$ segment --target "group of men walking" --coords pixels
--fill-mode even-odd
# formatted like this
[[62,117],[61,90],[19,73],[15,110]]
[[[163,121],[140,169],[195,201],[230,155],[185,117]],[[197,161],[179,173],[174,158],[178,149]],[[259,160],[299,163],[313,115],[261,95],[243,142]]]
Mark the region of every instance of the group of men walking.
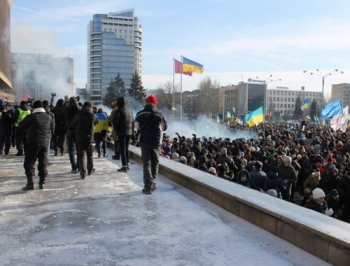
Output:
[[[11,132],[7,138],[2,136],[6,130],[15,133],[17,156],[24,156],[24,167],[27,180],[26,186],[21,190],[34,190],[35,164],[38,159],[39,188],[43,190],[48,173],[48,163],[51,141],[56,156],[64,154],[64,143],[66,139],[71,167],[71,173],[80,173],[81,179],[85,179],[87,175],[93,174],[95,170],[93,165],[94,137],[97,128],[101,129],[101,125],[108,125],[108,116],[94,114],[92,104],[86,101],[81,107],[76,97],[68,98],[66,95],[65,100],[59,98],[54,109],[48,108],[48,101],[42,101],[38,100],[33,102],[30,109],[24,101],[14,112],[9,113],[0,100],[0,154],[5,150],[5,156],[9,154],[11,143]],[[109,119],[113,127],[115,143],[118,148],[113,158],[117,159],[121,158],[122,166],[117,172],[126,172],[130,169],[129,158],[129,146],[132,136],[138,135],[142,154],[144,177],[144,188],[142,192],[149,195],[156,189],[156,178],[158,173],[159,153],[162,142],[163,131],[167,130],[167,122],[156,106],[158,100],[152,95],[146,98],[146,104],[143,110],[139,111],[135,118],[127,103],[125,97],[121,97],[113,104],[114,108]],[[103,152],[106,157],[106,144],[103,142]],[[105,134],[97,129],[97,136],[99,140],[99,134]],[[133,131],[137,128],[137,134]],[[14,124],[15,130],[11,129]],[[103,132],[108,129],[102,128]],[[95,144],[100,145],[99,141]]]

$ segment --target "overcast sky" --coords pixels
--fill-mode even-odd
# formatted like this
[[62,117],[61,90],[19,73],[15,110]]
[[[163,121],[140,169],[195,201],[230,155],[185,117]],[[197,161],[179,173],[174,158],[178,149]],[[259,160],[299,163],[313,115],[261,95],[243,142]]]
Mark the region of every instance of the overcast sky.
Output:
[[[86,64],[87,60],[87,26],[94,13],[104,14],[134,8],[143,30],[143,84],[146,89],[156,89],[159,85],[173,81],[173,57],[181,61],[181,55],[204,65],[204,73],[182,77],[183,91],[196,89],[200,81],[207,76],[219,82],[223,86],[245,81],[249,78],[270,79],[269,88],[284,86],[297,90],[304,86],[306,90],[321,91],[322,77],[302,73],[305,70],[314,71],[319,68],[324,75],[337,68],[345,73],[325,78],[325,93],[330,94],[331,84],[342,83],[350,83],[350,6],[347,0],[322,1],[310,0],[264,0],[204,0],[200,1],[122,0],[109,1],[101,0],[59,0],[13,0],[11,11],[11,40],[12,52],[29,53],[49,53],[58,56],[69,56],[74,58],[75,70],[75,82],[78,87],[85,87],[87,72]],[[180,74],[175,74],[175,83],[180,83]]]

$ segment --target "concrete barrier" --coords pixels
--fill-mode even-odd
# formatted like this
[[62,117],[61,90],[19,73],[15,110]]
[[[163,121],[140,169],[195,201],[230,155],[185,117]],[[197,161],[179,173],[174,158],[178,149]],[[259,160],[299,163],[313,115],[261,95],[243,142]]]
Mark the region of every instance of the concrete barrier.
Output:
[[[159,171],[162,175],[194,192],[239,217],[258,226],[279,237],[333,265],[350,265],[350,225],[330,217],[268,195],[242,186],[237,184],[211,175],[183,164],[161,157]],[[130,145],[130,156],[136,161],[142,163],[141,154],[141,149]]]

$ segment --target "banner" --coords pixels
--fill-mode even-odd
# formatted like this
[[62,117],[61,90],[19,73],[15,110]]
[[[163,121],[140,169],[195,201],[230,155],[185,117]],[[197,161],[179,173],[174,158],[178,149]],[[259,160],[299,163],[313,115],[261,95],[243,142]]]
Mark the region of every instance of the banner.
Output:
[[322,119],[324,119],[335,116],[335,115],[342,114],[343,112],[343,108],[342,108],[340,100],[338,99],[328,104],[324,107],[322,109]]

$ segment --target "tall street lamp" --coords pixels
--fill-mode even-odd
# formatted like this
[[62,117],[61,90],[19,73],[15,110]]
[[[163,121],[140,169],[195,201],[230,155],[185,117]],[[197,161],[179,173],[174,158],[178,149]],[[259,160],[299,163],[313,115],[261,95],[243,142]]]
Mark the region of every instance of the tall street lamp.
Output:
[[321,77],[322,79],[322,95],[321,106],[321,110],[324,106],[324,83],[325,77],[332,75],[341,74],[345,73],[336,69],[326,74],[324,74],[318,69],[317,68],[315,72],[310,72],[306,70],[303,71],[303,73],[309,73],[311,75],[316,75]]

